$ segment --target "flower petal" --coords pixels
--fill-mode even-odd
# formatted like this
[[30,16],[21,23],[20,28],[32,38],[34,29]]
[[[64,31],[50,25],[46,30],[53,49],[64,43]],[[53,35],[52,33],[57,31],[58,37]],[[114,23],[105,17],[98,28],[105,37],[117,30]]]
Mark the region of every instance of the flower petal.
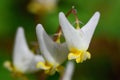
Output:
[[39,61],[40,62],[44,63],[45,61],[43,57],[44,56],[38,55],[34,55],[34,57],[30,60],[31,62],[29,64],[29,68],[27,70],[28,73],[35,72],[41,69],[43,68],[41,67],[37,68],[36,65],[37,65]]
[[74,71],[74,63],[70,61],[67,63],[67,66],[64,73],[62,80],[72,80],[72,76]]
[[[61,26],[62,30],[66,40],[67,44],[69,48],[69,49],[74,48],[78,48],[79,49],[83,48],[82,43],[82,39],[78,31],[78,30],[75,29],[69,22],[62,11],[61,13],[60,11],[59,16],[59,22]],[[82,45],[79,45],[80,44]]]
[[96,12],[92,17],[87,23],[87,24],[80,29],[80,33],[82,30],[83,32],[84,35],[83,35],[86,41],[85,43],[88,44],[86,46],[88,49],[89,45],[89,44],[93,35],[95,29],[98,23],[100,17],[100,13],[98,12]]
[[29,49],[24,35],[24,31],[22,27],[19,27],[17,31],[15,42],[14,46],[13,57],[13,64],[14,66],[17,70],[18,71],[25,73],[29,72],[36,71],[36,68],[32,69],[34,68],[31,69],[31,67],[36,66],[35,64],[37,57],[36,59],[36,55],[33,54],[35,53],[32,53]]
[[[24,31],[22,27],[19,27],[17,31],[16,36],[14,47],[14,53],[13,51],[14,55],[19,55],[20,57],[20,55],[25,53],[26,54],[30,54],[28,53],[29,51],[29,50],[26,40],[25,41]],[[19,53],[21,54],[18,54]],[[15,56],[15,58],[16,58],[16,57]]]
[[67,57],[68,51],[65,43],[63,44],[58,44],[53,41],[47,34],[41,24],[38,24],[36,28],[36,31],[38,40],[40,47],[41,52],[47,61],[48,62],[52,64],[57,64],[55,65],[61,64],[64,60],[65,62],[65,60]]

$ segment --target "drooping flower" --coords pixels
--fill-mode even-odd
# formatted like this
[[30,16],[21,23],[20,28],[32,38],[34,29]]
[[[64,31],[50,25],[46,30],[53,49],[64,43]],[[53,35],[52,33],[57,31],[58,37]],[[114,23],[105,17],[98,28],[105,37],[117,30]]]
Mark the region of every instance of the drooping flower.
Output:
[[91,57],[90,53],[87,51],[92,37],[95,29],[97,25],[99,20],[100,14],[99,12],[96,12],[92,17],[87,23],[87,24],[82,27],[81,29],[77,27],[77,29],[74,28],[69,22],[62,11],[61,13],[60,11],[59,16],[59,20],[64,36],[70,52],[68,55],[68,59],[70,60],[75,59],[77,63],[82,62],[87,59],[90,59]]
[[17,31],[16,36],[14,47],[13,54],[13,66],[10,65],[12,64],[8,61],[7,60],[4,64],[5,67],[9,69],[9,70],[13,72],[24,73],[31,73],[35,72],[39,70],[40,69],[36,68],[36,64],[41,61],[42,62],[44,62],[44,60],[42,56],[40,55],[35,55],[28,47],[26,40],[25,41],[24,31],[22,27],[19,27]]
[[70,61],[68,62],[63,75],[62,80],[72,80],[72,76],[74,72],[74,63]]
[[68,51],[66,43],[58,43],[52,40],[50,37],[45,31],[41,24],[38,24],[36,28],[36,30],[38,41],[40,46],[40,50],[46,61],[47,62],[39,62],[37,66],[38,68],[40,67],[44,69],[44,71],[45,69],[47,73],[52,74],[56,72],[54,71],[61,71],[62,67],[60,65],[67,59]]
[[59,1],[55,0],[31,0],[31,1],[28,6],[28,10],[33,13],[39,15],[40,14],[44,14],[49,12],[53,12],[51,11],[55,10],[56,6],[57,8],[57,2]]

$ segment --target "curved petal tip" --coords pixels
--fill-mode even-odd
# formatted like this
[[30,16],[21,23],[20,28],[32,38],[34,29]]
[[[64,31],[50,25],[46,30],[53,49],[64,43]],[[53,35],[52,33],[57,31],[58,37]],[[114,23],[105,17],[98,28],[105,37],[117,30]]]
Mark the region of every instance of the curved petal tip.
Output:
[[62,12],[59,13],[59,18],[65,17],[65,14]]
[[24,31],[23,27],[18,27],[17,33],[24,33]]
[[41,24],[37,24],[36,29],[36,30],[40,30],[43,29],[42,25]]
[[95,18],[99,18],[100,16],[100,12],[98,11],[96,12],[95,12],[94,16]]

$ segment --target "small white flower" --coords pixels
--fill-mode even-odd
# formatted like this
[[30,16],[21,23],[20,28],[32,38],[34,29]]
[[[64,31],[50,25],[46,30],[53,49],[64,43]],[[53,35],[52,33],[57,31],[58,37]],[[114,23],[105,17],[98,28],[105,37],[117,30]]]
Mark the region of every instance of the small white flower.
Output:
[[58,71],[63,68],[60,66],[66,59],[68,54],[68,51],[66,43],[61,43],[61,44],[56,42],[51,39],[45,31],[41,24],[38,24],[36,28],[36,31],[38,40],[40,47],[41,52],[44,57],[46,61],[45,63],[39,62],[37,66],[39,69],[39,67],[43,67],[43,69],[45,69],[48,73],[52,74],[56,71]]
[[10,71],[24,73],[30,73],[35,72],[39,70],[40,69],[36,68],[36,64],[41,61],[42,62],[44,62],[44,60],[42,56],[40,55],[36,55],[31,51],[30,50],[28,47],[28,46],[25,39],[24,32],[23,28],[21,27],[19,27],[17,31],[16,36],[14,47],[13,54],[13,67],[10,66],[11,63],[9,61],[5,62],[4,66],[10,70]]
[[63,75],[62,80],[72,80],[72,76],[74,72],[74,63],[69,61],[67,64],[65,71]]
[[87,59],[90,59],[91,56],[89,52],[87,51],[92,37],[95,29],[99,20],[100,14],[99,12],[96,12],[88,22],[88,23],[81,28],[81,29],[79,28],[75,29],[69,22],[62,11],[61,13],[60,11],[59,16],[59,20],[64,36],[66,40],[66,42],[68,46],[70,52],[68,56],[69,61],[70,60],[72,59],[76,59],[76,61],[77,63],[82,62]]

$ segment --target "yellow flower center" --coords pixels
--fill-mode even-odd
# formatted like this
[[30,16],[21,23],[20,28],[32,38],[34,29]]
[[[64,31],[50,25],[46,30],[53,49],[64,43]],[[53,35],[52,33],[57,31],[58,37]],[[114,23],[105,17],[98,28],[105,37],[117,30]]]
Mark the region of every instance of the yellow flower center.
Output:
[[10,61],[5,61],[4,63],[4,67],[8,69],[9,71],[14,72],[23,73],[21,69],[16,68]]
[[18,78],[20,78],[22,80],[28,80],[26,76],[22,73],[25,73],[21,70],[17,68],[9,61],[5,61],[4,63],[4,67],[8,69],[8,70],[12,72],[13,77]]
[[45,62],[40,62],[37,64],[37,68],[40,68],[45,70],[49,70],[52,66],[53,65],[46,62],[44,63]]
[[40,68],[46,71],[44,72],[47,74],[54,74],[56,70],[57,71],[61,73],[63,72],[64,68],[63,66],[58,65],[54,66],[54,65],[47,62],[43,63],[45,62],[40,62],[37,64],[37,68]]
[[68,53],[68,60],[76,59],[77,64],[78,63],[82,62],[87,59],[90,59],[91,57],[90,53],[87,51],[81,50],[75,49],[77,48],[72,48],[70,51],[69,55]]

